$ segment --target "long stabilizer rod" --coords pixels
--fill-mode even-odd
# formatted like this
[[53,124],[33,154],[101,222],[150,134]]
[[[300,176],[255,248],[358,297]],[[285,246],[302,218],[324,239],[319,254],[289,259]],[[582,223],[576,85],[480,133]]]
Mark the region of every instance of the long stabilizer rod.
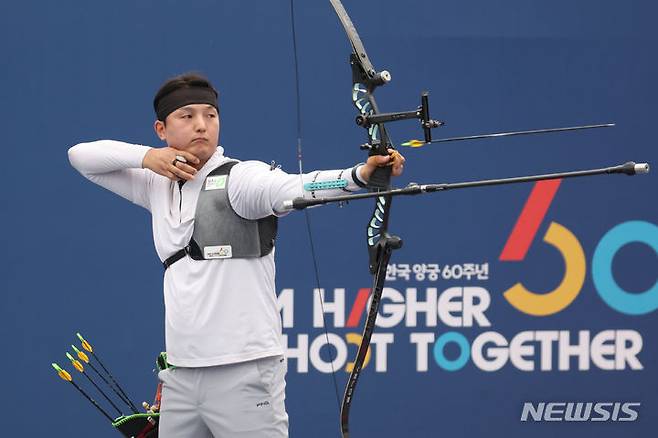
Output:
[[406,187],[377,192],[372,192],[311,199],[298,198],[284,202],[284,207],[289,210],[295,209],[299,210],[314,206],[382,196],[388,196],[415,195],[455,189],[522,183],[545,180],[580,177],[607,174],[625,174],[629,176],[648,173],[650,169],[649,163],[628,162],[622,165],[603,168],[556,173],[474,181],[452,183],[430,184],[420,184],[412,183]]

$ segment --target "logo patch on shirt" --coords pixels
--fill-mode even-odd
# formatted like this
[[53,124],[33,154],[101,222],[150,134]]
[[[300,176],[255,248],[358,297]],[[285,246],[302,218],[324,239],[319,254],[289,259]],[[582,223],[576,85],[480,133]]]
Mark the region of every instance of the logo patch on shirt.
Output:
[[227,175],[220,175],[218,176],[209,176],[206,180],[205,186],[205,190],[210,190],[225,189],[226,183]]
[[232,245],[223,245],[221,246],[204,246],[204,259],[215,259],[232,258]]

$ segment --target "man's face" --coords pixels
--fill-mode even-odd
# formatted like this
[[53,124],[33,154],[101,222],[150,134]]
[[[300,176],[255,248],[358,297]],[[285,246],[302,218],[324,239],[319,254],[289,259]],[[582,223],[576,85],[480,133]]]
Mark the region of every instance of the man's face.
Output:
[[220,124],[217,109],[211,105],[203,104],[189,104],[174,111],[166,117],[166,124],[161,121],[156,121],[155,129],[160,139],[165,141],[168,146],[181,150],[188,151],[203,161],[207,160],[216,150],[218,144]]

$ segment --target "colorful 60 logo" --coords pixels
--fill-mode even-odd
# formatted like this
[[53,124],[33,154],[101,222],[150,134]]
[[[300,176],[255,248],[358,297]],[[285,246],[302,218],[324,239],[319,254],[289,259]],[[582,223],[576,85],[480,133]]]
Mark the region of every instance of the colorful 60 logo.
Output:
[[[619,286],[613,277],[612,266],[614,256],[624,245],[634,242],[639,242],[649,246],[658,254],[658,226],[645,221],[628,221],[613,227],[599,241],[592,258],[592,276],[595,287],[600,296],[610,307],[624,314],[639,315],[651,312],[658,308],[658,280],[647,290],[641,293],[630,293]],[[586,275],[586,258],[582,247],[577,237],[566,227],[556,222],[551,222],[542,240],[558,250],[564,259],[565,269],[562,281],[554,290],[546,293],[538,293],[528,290],[520,281],[505,291],[504,296],[512,306],[524,313],[537,316],[544,316],[554,314],[569,306],[582,290]],[[500,261],[523,261],[530,246],[562,180],[549,180],[540,182],[535,185],[499,258]]]

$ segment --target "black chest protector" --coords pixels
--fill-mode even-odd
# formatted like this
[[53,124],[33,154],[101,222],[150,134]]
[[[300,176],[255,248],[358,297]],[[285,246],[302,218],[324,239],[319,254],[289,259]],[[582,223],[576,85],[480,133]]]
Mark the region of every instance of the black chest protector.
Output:
[[277,231],[278,219],[273,215],[256,220],[250,220],[242,218],[233,210],[228,197],[228,188],[230,181],[230,170],[238,161],[230,161],[221,165],[209,173],[204,180],[198,199],[195,214],[193,235],[188,245],[164,261],[165,269],[186,255],[195,260],[210,260],[215,259],[260,257],[270,254],[274,246]]

